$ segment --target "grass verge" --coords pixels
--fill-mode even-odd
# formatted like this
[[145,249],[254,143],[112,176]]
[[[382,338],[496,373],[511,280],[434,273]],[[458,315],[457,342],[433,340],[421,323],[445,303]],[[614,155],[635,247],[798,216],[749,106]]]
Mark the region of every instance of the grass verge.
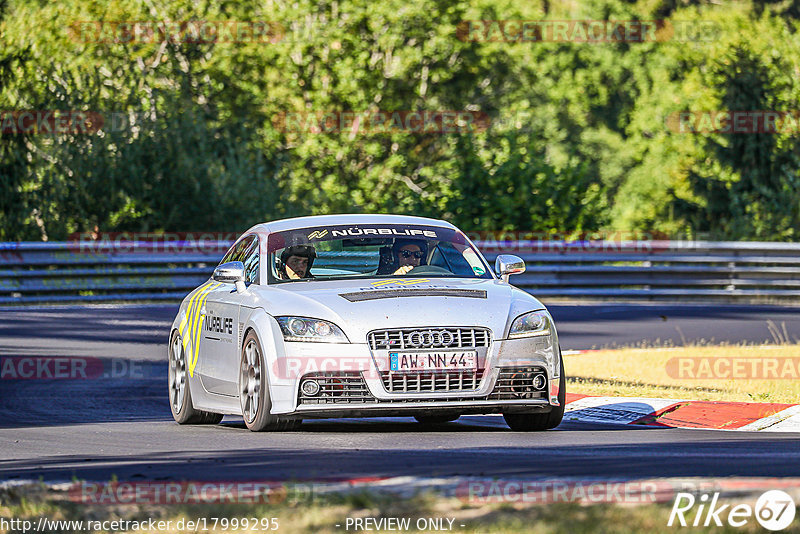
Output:
[[791,404],[800,402],[800,345],[766,345],[762,346],[695,346],[676,348],[634,348],[592,351],[563,357],[568,379],[568,391],[590,395],[658,397],[694,400],[784,403]]

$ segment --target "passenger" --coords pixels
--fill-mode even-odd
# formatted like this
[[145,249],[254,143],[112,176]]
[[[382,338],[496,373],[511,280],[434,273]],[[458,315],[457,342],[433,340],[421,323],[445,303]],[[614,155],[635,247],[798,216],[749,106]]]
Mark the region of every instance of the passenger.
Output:
[[317,253],[312,245],[297,245],[285,248],[281,254],[278,272],[279,278],[284,279],[310,279],[314,278],[310,271]]

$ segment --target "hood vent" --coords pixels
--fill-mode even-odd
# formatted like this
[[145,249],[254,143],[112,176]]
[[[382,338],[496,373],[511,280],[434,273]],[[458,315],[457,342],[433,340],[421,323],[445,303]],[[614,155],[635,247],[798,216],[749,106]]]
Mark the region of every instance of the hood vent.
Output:
[[404,288],[406,289],[358,291],[360,292],[343,293],[339,295],[351,302],[356,302],[389,298],[404,297],[414,297],[443,296],[487,299],[487,292],[483,290],[457,289],[439,288],[432,288],[416,289]]

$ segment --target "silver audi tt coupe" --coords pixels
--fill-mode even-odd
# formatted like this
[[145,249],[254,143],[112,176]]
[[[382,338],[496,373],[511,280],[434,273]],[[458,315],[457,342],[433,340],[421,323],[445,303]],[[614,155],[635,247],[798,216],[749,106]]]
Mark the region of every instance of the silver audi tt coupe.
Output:
[[168,350],[170,406],[175,420],[180,424],[218,423],[225,414],[241,415],[249,429],[256,431],[294,429],[305,419],[349,417],[412,416],[425,425],[449,422],[465,414],[501,413],[514,431],[554,429],[562,420],[565,401],[565,378],[556,329],[550,314],[535,297],[509,284],[508,277],[526,270],[523,260],[515,256],[499,255],[493,270],[467,236],[448,222],[418,217],[362,214],[304,217],[258,224],[243,234],[223,257],[211,278],[186,296],[171,327]]

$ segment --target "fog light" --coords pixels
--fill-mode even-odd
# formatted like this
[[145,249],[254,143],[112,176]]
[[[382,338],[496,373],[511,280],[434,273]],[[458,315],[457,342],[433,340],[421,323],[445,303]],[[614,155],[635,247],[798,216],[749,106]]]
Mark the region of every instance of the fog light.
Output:
[[538,374],[534,376],[532,384],[535,389],[539,391],[543,390],[546,386],[547,382],[545,376],[541,374]]
[[305,396],[316,396],[320,390],[320,386],[317,381],[311,380],[305,380],[301,385],[301,390]]

